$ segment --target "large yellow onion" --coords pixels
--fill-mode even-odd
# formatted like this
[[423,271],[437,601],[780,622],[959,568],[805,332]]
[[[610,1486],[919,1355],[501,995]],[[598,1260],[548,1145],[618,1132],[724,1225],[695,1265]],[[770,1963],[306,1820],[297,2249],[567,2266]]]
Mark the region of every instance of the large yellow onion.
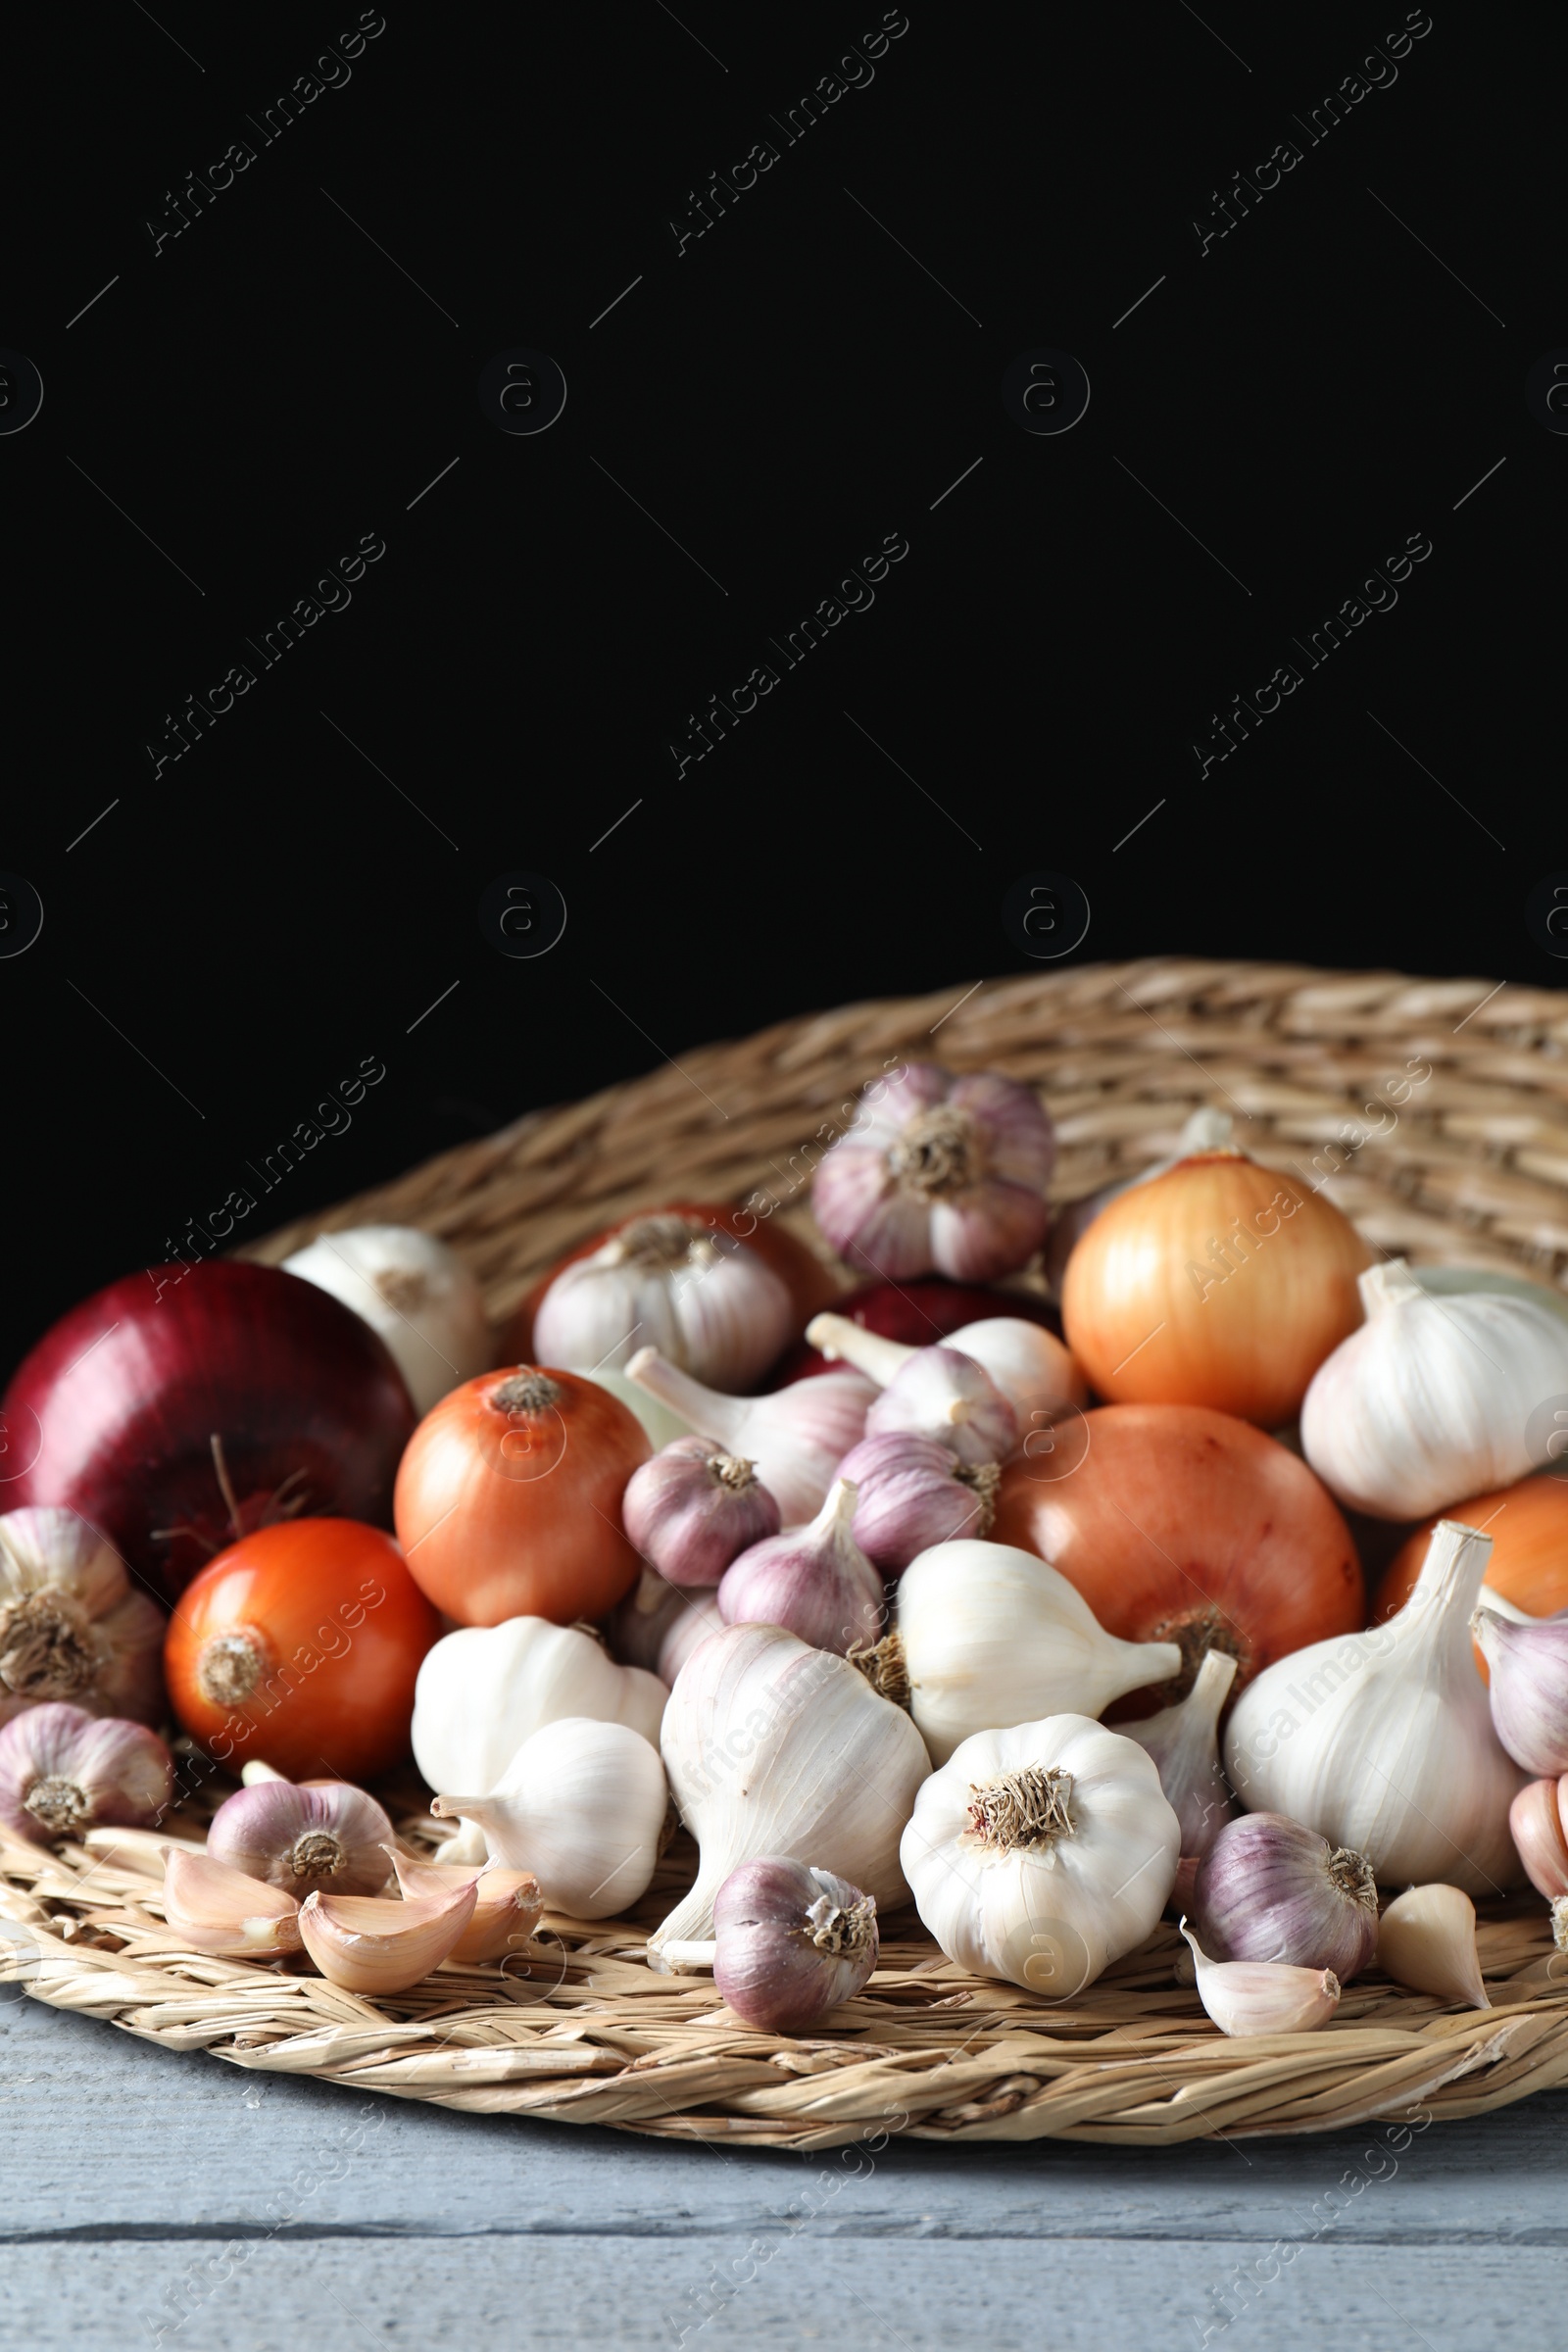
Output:
[[1205,1405],[1271,1429],[1293,1418],[1318,1366],[1363,1318],[1355,1278],[1372,1255],[1344,1215],[1319,1193],[1230,1149],[1196,1154],[1113,1199],[1084,1233],[1067,1263],[1062,1295],[1064,1336],[1097,1394],[1111,1401]]

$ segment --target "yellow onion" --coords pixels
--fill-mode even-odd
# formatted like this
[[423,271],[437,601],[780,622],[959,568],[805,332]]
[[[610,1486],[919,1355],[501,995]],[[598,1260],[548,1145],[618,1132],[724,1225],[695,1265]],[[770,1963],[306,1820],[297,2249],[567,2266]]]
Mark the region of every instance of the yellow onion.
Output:
[[1111,1200],[1085,1232],[1068,1261],[1062,1292],[1064,1329],[1071,1350],[1100,1396],[1114,1401],[1203,1405],[1272,1429],[1294,1417],[1317,1367],[1363,1318],[1355,1278],[1372,1254],[1344,1215],[1319,1193],[1230,1149],[1194,1155]]

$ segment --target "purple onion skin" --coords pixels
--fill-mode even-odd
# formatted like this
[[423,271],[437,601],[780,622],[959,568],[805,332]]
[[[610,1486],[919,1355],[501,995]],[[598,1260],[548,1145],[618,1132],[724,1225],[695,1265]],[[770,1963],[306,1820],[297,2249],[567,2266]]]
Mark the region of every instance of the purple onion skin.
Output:
[[753,1546],[732,1564],[718,1587],[718,1608],[726,1624],[759,1623],[779,1626],[815,1647],[844,1656],[856,1644],[875,1644],[886,1627],[887,1605],[882,1581],[865,1557],[847,1560],[827,1547],[816,1551],[807,1545],[808,1529],[794,1529]]
[[779,1530],[782,1520],[776,1498],[755,1476],[738,1491],[710,1472],[710,1463],[730,1460],[721,1446],[697,1435],[674,1441],[634,1471],[622,1499],[622,1523],[633,1547],[669,1583],[685,1589],[713,1589],[737,1554]]
[[1370,1904],[1357,1901],[1329,1875],[1334,1850],[1322,1837],[1285,1816],[1258,1811],[1224,1825],[1200,1862],[1193,1890],[1195,1931],[1209,1957],[1226,1961],[1266,1961],[1332,1971],[1345,1984],[1370,1964],[1376,1948],[1378,1922],[1375,1891]]
[[808,1908],[825,1894],[844,1911],[866,1900],[859,1888],[826,1871],[815,1873],[793,1858],[767,1857],[741,1864],[725,1881],[714,1901],[714,1984],[727,2006],[748,2025],[760,2032],[798,2034],[811,2029],[830,2009],[860,1992],[877,1965],[879,1937],[873,1915],[868,1940],[858,1951],[835,1954],[818,1948],[810,1939]]
[[885,1576],[896,1578],[921,1550],[959,1537],[983,1537],[991,1521],[988,1507],[975,1488],[959,1480],[957,1456],[936,1441],[904,1432],[889,1432],[862,1440],[843,1460],[837,1474],[852,1481],[859,1489],[853,1528],[857,1544]]

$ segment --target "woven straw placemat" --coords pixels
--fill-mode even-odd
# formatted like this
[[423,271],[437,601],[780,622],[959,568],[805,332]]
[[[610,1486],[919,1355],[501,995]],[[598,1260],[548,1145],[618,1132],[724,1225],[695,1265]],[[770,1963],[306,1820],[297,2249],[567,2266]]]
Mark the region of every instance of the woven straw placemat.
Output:
[[[662,1978],[642,1964],[643,1939],[690,1879],[696,1856],[678,1835],[645,1899],[626,1919],[591,1925],[548,1915],[535,1940],[501,1966],[443,1968],[411,1993],[370,2003],[310,1976],[183,1953],[163,1923],[158,1878],[69,1844],[51,1854],[0,1834],[0,1976],[52,2005],[101,2016],[162,2045],[466,2109],[599,2123],[665,2137],[814,2149],[896,2132],[946,2140],[1054,2136],[1161,2144],[1201,2136],[1323,2132],[1377,2118],[1470,2115],[1568,2081],[1568,1970],[1538,1898],[1483,1907],[1478,1942],[1493,2008],[1459,2011],[1366,1974],[1348,1987],[1333,2025],[1315,2034],[1226,2040],[1171,1976],[1180,1941],[1168,1924],[1081,1996],[1059,2003],[954,1968],[907,1911],[885,1921],[880,1967],[865,1991],[808,2038],[756,2034],[729,2016],[708,1977]],[[1231,1110],[1238,1142],[1257,1158],[1322,1183],[1378,1250],[1422,1261],[1492,1264],[1558,1284],[1568,1260],[1568,999],[1520,986],[1166,959],[1028,976],[805,1017],[736,1045],[711,1046],[580,1104],[537,1114],[259,1244],[249,1253],[274,1262],[317,1233],[373,1219],[422,1225],[464,1253],[500,1321],[555,1258],[617,1215],[663,1199],[746,1199],[807,1234],[809,1170],[859,1084],[904,1055],[998,1069],[1038,1084],[1058,1127],[1057,1200],[1074,1198],[1173,1149],[1184,1118],[1200,1103]],[[405,1787],[399,1827],[416,1844],[438,1834]],[[172,1835],[192,1836],[226,1784],[217,1780]]]

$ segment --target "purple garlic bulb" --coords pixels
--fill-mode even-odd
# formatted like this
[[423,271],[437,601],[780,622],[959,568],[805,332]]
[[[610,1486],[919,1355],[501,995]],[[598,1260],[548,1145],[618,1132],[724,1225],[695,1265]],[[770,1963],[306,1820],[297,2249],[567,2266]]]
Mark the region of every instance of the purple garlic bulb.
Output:
[[854,1523],[855,1542],[884,1576],[895,1577],[922,1550],[951,1540],[988,1536],[1002,1471],[995,1463],[964,1464],[947,1445],[905,1431],[888,1431],[862,1440],[842,1461],[839,1473],[858,1489]]
[[622,1526],[635,1548],[668,1583],[688,1589],[714,1588],[736,1555],[778,1531],[782,1522],[778,1502],[757,1477],[755,1462],[725,1451],[707,1438],[693,1435],[675,1440],[638,1468],[627,1484],[622,1502]]
[[714,1900],[713,1984],[729,2008],[748,2025],[760,2032],[794,2034],[809,2031],[830,2009],[860,1992],[875,1969],[880,1948],[875,1900],[846,1880],[787,1857],[765,1857],[742,1863],[724,1882]]
[[856,1543],[853,1532],[858,1490],[849,1480],[838,1478],[814,1521],[764,1540],[740,1555],[726,1572],[718,1590],[718,1607],[725,1624],[763,1624],[781,1627],[818,1648],[846,1656],[856,1646],[875,1645],[885,1625],[886,1607],[882,1579]]

